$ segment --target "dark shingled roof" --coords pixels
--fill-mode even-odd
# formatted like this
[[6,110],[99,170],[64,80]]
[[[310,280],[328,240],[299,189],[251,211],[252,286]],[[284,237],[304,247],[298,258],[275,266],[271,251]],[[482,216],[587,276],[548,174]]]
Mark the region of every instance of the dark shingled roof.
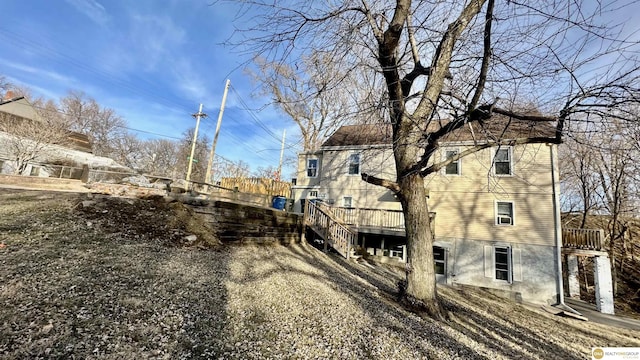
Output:
[[389,144],[392,142],[392,135],[391,126],[386,124],[369,124],[365,125],[348,125],[342,126],[325,141],[322,146],[335,146],[362,145]]
[[[490,120],[483,121],[482,127],[477,121],[469,124],[443,137],[441,141],[445,142],[468,141],[476,140],[480,142],[489,139],[493,140],[504,139],[514,139],[532,137],[546,137],[553,138],[555,134],[555,122],[527,121],[512,119],[505,116],[495,116]],[[392,144],[392,130],[390,124],[367,124],[365,125],[350,125],[342,126],[323,143],[322,147]],[[433,132],[441,127],[440,123],[434,122],[429,130]]]

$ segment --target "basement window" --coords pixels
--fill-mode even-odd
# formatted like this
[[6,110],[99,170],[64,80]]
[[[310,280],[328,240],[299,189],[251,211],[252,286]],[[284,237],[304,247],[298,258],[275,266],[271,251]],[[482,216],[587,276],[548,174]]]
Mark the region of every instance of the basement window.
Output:
[[434,264],[435,274],[440,275],[444,275],[445,273],[445,268],[446,258],[445,249],[441,247],[435,246],[433,248],[434,260]]
[[511,253],[509,247],[495,246],[494,249],[494,253],[495,265],[494,263],[495,271],[495,279],[498,280],[511,281]]
[[508,244],[496,244],[492,245],[484,245],[484,269],[485,277],[490,278],[497,281],[510,283],[523,281],[522,253],[521,249],[515,248]]

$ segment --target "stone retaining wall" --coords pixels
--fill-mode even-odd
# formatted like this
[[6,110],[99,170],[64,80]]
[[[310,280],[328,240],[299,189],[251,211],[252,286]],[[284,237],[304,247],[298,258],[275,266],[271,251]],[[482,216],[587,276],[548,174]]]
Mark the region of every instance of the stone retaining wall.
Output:
[[93,183],[86,186],[93,192],[107,194],[115,196],[130,197],[142,197],[156,195],[161,196],[165,196],[168,192],[165,190],[145,187],[141,187],[124,184],[96,183]]
[[270,208],[252,206],[217,200],[207,200],[191,198],[185,196],[173,197],[190,206],[194,211],[202,216],[216,227],[219,239],[224,242],[231,243],[235,242],[244,243],[250,242],[261,244],[278,243],[287,245],[299,242],[302,229],[302,216]]

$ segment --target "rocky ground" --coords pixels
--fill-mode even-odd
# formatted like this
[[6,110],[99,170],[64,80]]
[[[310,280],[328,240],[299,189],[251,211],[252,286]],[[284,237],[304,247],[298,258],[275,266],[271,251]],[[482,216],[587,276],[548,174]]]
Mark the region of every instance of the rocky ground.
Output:
[[394,303],[397,277],[386,269],[344,260],[302,244],[290,247],[224,246],[206,235],[208,226],[191,217],[186,208],[159,200],[120,200],[63,193],[5,190],[0,195],[0,357],[11,359],[38,358],[162,359],[203,358],[253,359],[276,358],[370,358],[379,359],[449,358],[521,359],[589,357],[592,346],[640,346],[640,333],[554,316],[538,309],[505,301],[478,290],[438,288],[451,320],[441,323],[411,313]]

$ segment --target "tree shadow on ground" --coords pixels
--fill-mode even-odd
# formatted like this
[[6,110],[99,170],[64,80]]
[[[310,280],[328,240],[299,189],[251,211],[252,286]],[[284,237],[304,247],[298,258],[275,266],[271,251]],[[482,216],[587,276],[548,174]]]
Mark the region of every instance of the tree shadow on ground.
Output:
[[[445,348],[457,343],[461,356],[485,357],[500,356],[508,358],[538,358],[545,355],[561,358],[570,358],[583,356],[593,344],[602,343],[611,344],[613,335],[606,336],[598,327],[591,331],[582,330],[574,333],[571,338],[579,337],[583,343],[567,343],[563,337],[562,328],[566,322],[571,324],[567,329],[576,330],[575,321],[565,319],[561,322],[530,311],[519,305],[494,296],[486,292],[477,293],[472,291],[468,294],[464,292],[441,291],[444,306],[453,313],[453,320],[446,323],[436,323],[431,320],[412,316],[392,301],[396,291],[389,291],[394,282],[381,278],[381,274],[372,273],[365,267],[337,256],[319,256],[312,254],[315,250],[306,252],[294,249],[294,253],[319,267],[332,279],[341,278],[343,271],[335,270],[339,268],[375,286],[376,291],[382,293],[387,301],[382,302],[379,307],[363,309],[378,321],[378,325],[394,330],[397,326],[385,320],[389,315],[407,318],[407,328],[421,335],[412,339],[420,339],[416,343],[427,340],[428,345],[416,344],[414,346],[418,353],[427,356],[440,346]],[[358,282],[350,282],[346,279],[343,283],[350,295],[357,299],[363,297],[363,292],[370,288],[357,286]],[[621,337],[617,340],[627,345],[637,343],[634,339]],[[546,330],[552,325],[557,336],[551,336]],[[517,322],[526,318],[526,324]],[[479,346],[484,354],[477,353]],[[440,342],[433,340],[444,337]]]

